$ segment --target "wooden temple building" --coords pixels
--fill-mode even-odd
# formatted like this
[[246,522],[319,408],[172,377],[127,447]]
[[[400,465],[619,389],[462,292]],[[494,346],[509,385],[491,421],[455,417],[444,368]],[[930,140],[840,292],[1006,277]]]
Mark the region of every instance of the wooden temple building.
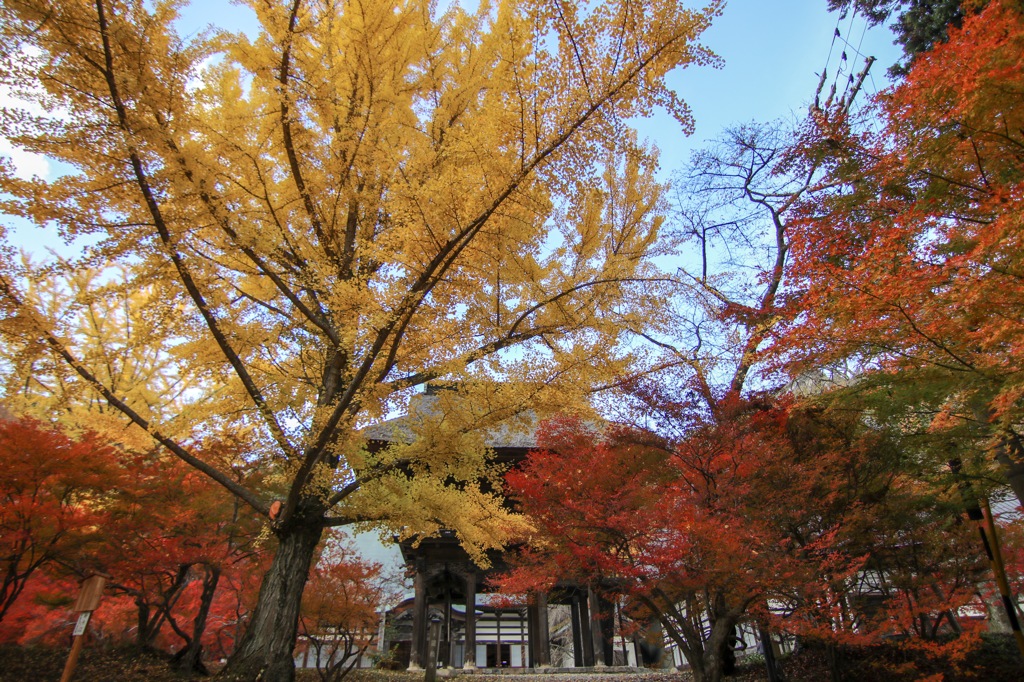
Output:
[[489,570],[480,569],[467,556],[455,537],[443,533],[441,537],[424,540],[418,547],[402,543],[403,557],[413,574],[414,598],[394,609],[382,649],[394,649],[397,666],[419,671],[427,659],[427,628],[431,620],[441,621],[441,637],[437,656],[440,666],[465,669],[513,667],[589,667],[629,663],[620,655],[616,657],[613,645],[614,606],[587,588],[562,584],[552,594],[535,594],[528,604],[495,606],[480,601],[489,574],[503,569],[505,565],[496,561]]
[[[586,667],[636,664],[642,657],[639,647],[614,646],[614,606],[587,587],[565,583],[549,594],[534,594],[528,604],[495,606],[487,600],[488,577],[508,567],[500,553],[489,556],[491,568],[481,569],[470,559],[453,532],[442,532],[440,536],[400,543],[403,560],[413,579],[414,597],[389,612],[379,649],[393,655],[392,665],[400,669],[421,670],[427,658],[428,626],[432,620],[442,624],[437,656],[440,667],[463,669],[515,667]],[[533,428],[495,428],[486,434],[486,443],[497,461],[513,466],[536,446],[535,422]],[[370,439],[386,442],[403,437],[403,416],[370,428]],[[430,386],[418,399],[418,409],[427,408],[441,388]]]

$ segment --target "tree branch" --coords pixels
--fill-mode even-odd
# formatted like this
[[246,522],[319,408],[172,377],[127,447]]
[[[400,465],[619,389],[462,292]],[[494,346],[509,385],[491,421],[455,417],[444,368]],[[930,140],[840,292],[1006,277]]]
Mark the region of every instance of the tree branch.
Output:
[[[227,474],[197,458],[175,441],[162,433],[104,385],[75,358],[59,339],[35,319],[31,321],[42,336],[45,343],[56,353],[80,376],[113,407],[129,418],[134,423],[148,433],[151,437],[189,465],[205,474],[263,515],[269,515],[269,505],[265,503],[254,493],[237,482]],[[4,277],[0,276],[0,291],[30,318],[35,317]]]
[[[278,444],[290,459],[297,454],[249,373],[221,329],[217,320],[194,280],[174,242],[139,155],[133,144],[125,142],[137,184],[160,237],[161,242],[167,250],[181,281],[206,323],[218,346],[236,373]],[[118,124],[126,136],[133,135],[126,108],[121,98],[115,74],[114,60],[104,8],[103,0],[96,0],[96,5],[104,56],[104,65],[102,70],[116,113]]]
[[[405,329],[435,285],[440,281],[491,217],[533,172],[584,126],[604,105],[613,100],[652,62],[677,42],[686,38],[681,32],[666,41],[637,62],[618,82],[588,106],[526,164],[467,226],[452,236],[411,284],[408,291],[387,322],[382,326],[353,375],[347,388],[338,399],[332,412],[325,422],[317,438],[306,450],[302,463],[297,471],[288,495],[282,517],[282,523],[293,513],[314,468],[323,458],[325,451],[344,415],[355,407],[357,395],[385,348],[389,346],[388,358],[395,355]],[[384,376],[378,375],[378,382],[383,381]]]

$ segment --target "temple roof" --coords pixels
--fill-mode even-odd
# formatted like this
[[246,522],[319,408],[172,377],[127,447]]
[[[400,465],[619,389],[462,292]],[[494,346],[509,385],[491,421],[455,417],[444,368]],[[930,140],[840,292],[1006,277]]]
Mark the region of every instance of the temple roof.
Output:
[[[436,392],[428,392],[414,396],[410,401],[408,413],[367,427],[364,433],[369,439],[378,441],[412,443],[415,439],[417,422],[436,416],[440,410],[440,399]],[[496,449],[510,448],[529,449],[535,448],[537,444],[537,429],[539,421],[536,413],[531,410],[525,410],[514,417],[496,426],[485,429],[484,443],[489,447]]]

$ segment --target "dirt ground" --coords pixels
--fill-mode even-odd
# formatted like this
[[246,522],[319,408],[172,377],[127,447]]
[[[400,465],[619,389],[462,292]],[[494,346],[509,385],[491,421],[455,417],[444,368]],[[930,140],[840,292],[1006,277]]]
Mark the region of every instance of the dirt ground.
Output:
[[[928,662],[915,661],[902,652],[878,649],[844,652],[842,662],[843,682],[900,682],[925,679],[953,682],[1017,682],[1024,679],[1024,666],[1011,637],[988,637],[984,646],[956,668]],[[170,670],[165,656],[128,649],[105,649],[93,646],[84,650],[72,682],[199,682],[216,678],[180,675]],[[58,682],[68,654],[67,649],[25,648],[0,644],[0,682]],[[625,675],[565,673],[546,675],[506,674],[459,675],[454,678],[438,677],[439,682],[688,682],[692,679],[688,673],[679,671],[659,672],[652,671]],[[810,649],[797,654],[782,662],[786,682],[829,682],[830,675],[823,652]],[[422,682],[423,674],[375,670],[353,670],[344,682]],[[726,679],[736,682],[762,682],[767,680],[763,665],[755,663],[739,667],[738,674]],[[303,670],[298,673],[298,682],[320,682],[315,670]]]

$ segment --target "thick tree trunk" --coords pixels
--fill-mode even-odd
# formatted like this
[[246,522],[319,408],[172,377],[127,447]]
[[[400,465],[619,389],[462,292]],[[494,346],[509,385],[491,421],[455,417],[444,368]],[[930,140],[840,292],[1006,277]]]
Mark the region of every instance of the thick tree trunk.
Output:
[[842,682],[842,650],[834,643],[827,643],[825,649],[831,682]]
[[[705,644],[702,660],[702,680],[697,682],[718,682],[722,679],[725,667],[723,657],[735,624],[735,619],[730,617],[721,617],[713,623],[709,639]],[[733,653],[730,647],[729,653]]]
[[242,639],[218,678],[235,682],[293,682],[295,675],[293,652],[296,640],[301,599],[315,552],[323,533],[318,517],[308,518],[305,523],[298,521],[290,527],[278,532],[279,546],[271,566],[263,579],[255,611]]
[[728,628],[720,627],[717,624],[713,625],[708,641],[683,641],[672,637],[679,646],[693,676],[694,682],[720,682],[723,675],[723,670],[721,654],[722,650],[722,644],[726,639]]
[[670,637],[678,646],[689,666],[695,682],[720,682],[723,673],[722,658],[722,651],[738,619],[738,614],[725,608],[724,599],[720,596],[715,598],[711,630],[706,640],[699,628],[688,623],[690,613],[695,613],[695,600],[687,599],[687,608],[685,612],[677,608],[672,600],[660,590],[656,590],[661,603],[653,599],[641,597],[641,601],[651,608],[668,631]]
[[137,621],[136,646],[141,649],[148,646],[151,639],[149,635],[149,605],[140,599],[135,601],[137,609]]
[[694,680],[694,682],[710,682],[703,662],[703,658],[699,655],[692,658],[687,657],[687,661],[690,665],[690,670]]

